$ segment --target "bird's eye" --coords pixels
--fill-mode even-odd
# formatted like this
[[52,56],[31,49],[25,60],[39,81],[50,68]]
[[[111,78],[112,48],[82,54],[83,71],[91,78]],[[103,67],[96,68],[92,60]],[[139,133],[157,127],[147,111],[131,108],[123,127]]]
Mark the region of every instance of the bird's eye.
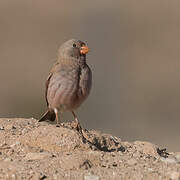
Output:
[[73,44],[73,47],[76,47],[76,44]]

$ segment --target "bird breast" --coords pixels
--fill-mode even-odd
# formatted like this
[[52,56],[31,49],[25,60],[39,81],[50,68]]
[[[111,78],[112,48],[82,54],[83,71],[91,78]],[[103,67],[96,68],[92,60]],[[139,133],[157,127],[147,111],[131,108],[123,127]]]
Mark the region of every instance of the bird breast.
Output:
[[85,83],[87,82],[81,79],[87,79],[87,74],[85,77],[84,74],[84,67],[82,70],[80,67],[76,67],[72,66],[64,67],[60,66],[59,68],[56,68],[56,72],[53,72],[53,74],[48,85],[47,98],[50,108],[54,109],[55,108],[59,109],[60,111],[64,111],[71,110],[75,109],[82,103],[89,93],[86,89],[90,89],[86,86],[90,83]]

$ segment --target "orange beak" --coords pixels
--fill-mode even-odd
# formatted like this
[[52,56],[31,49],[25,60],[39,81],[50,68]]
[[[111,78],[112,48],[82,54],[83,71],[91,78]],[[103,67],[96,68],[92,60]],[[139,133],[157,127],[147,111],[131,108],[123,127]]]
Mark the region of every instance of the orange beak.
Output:
[[82,46],[80,49],[80,53],[83,54],[87,54],[89,50],[87,46]]

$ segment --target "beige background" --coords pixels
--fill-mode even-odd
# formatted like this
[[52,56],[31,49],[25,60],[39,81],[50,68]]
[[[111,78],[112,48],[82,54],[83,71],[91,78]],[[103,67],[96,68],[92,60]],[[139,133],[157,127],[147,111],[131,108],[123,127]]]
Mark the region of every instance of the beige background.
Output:
[[[60,44],[71,38],[77,38],[86,41],[91,50],[88,56],[88,62],[93,71],[93,87],[91,95],[88,99],[78,111],[79,116],[83,127],[96,129],[113,134],[129,141],[136,140],[147,140],[160,145],[174,151],[180,151],[179,129],[180,125],[180,10],[179,12],[180,2],[176,0],[172,1],[167,0],[135,1],[126,0],[116,1],[105,0],[91,1],[84,1],[32,0],[0,0],[0,80],[1,84],[0,91],[0,117],[32,117],[39,118],[46,108],[44,97],[44,82],[47,76],[51,66],[55,59],[57,50]],[[62,116],[62,121],[72,120],[71,114],[67,113]]]

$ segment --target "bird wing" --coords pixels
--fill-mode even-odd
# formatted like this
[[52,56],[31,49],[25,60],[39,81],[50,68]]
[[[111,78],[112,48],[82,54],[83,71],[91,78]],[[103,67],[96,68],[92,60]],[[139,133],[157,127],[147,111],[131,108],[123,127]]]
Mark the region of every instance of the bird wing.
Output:
[[55,68],[57,64],[60,64],[57,62],[55,63],[54,63],[50,73],[47,78],[45,84],[45,97],[47,105],[48,106],[49,105],[47,97],[48,88],[49,86],[50,80],[55,70],[54,66]]
[[49,83],[53,73],[50,73],[45,83],[45,97],[47,105],[48,107],[49,103],[48,102],[47,95]]
[[88,96],[91,89],[92,83],[92,73],[88,65],[86,67],[81,70],[80,78],[79,83],[80,94],[81,94],[85,97],[87,97]]

